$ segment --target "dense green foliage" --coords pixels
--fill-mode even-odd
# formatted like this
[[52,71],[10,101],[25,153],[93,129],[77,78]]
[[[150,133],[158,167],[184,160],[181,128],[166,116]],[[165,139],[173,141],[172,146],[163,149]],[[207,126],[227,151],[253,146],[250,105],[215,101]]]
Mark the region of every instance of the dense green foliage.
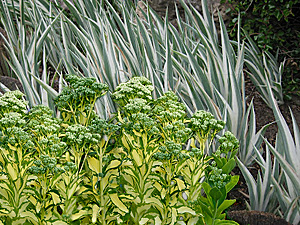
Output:
[[[144,77],[134,77],[127,82],[120,84],[112,95],[118,106],[118,110],[114,117],[108,121],[102,119],[94,113],[95,101],[106,92],[107,86],[89,78],[80,78],[74,75],[66,76],[68,84],[54,101],[61,113],[61,119],[54,118],[53,113],[48,107],[40,105],[27,109],[27,103],[22,99],[23,94],[18,91],[5,93],[0,99],[0,166],[1,170],[0,183],[0,224],[165,224],[221,224],[226,219],[223,211],[232,205],[236,200],[226,200],[227,193],[238,183],[238,176],[229,175],[235,165],[235,158],[239,145],[237,139],[228,131],[221,137],[216,137],[223,130],[225,123],[215,119],[209,112],[197,111],[191,118],[187,117],[185,106],[178,101],[178,97],[172,92],[167,92],[157,100],[152,98],[153,85]],[[208,149],[215,144],[219,149],[211,156],[207,156]],[[227,224],[237,224],[232,221],[226,221]],[[202,189],[207,195],[202,195]]]
[[[228,1],[223,0],[222,3],[226,2],[230,4],[231,7],[228,10],[233,18],[230,25],[231,29],[232,35],[236,34],[237,30],[236,26],[238,13],[241,15],[243,29],[249,33],[254,39],[258,43],[259,47],[265,50],[272,49],[276,51],[277,47],[281,47],[286,44],[286,40],[295,34],[290,32],[295,28],[290,25],[286,31],[284,27],[279,23],[284,21],[289,22],[293,21],[296,11],[299,6],[299,0],[286,1],[278,0],[261,1],[257,0],[252,1],[248,0],[239,1],[227,0]],[[299,30],[297,31],[299,36]],[[298,49],[294,51],[300,51]]]
[[284,95],[286,99],[291,99],[292,94],[300,94],[300,90],[297,84],[300,82],[300,64],[297,62],[300,56],[300,25],[299,27],[300,4],[300,0],[291,0],[287,1],[279,0],[270,0],[266,1],[252,0],[235,1],[231,0],[222,1],[230,4],[228,12],[232,18],[228,29],[231,37],[235,38],[238,31],[237,26],[239,13],[241,17],[241,26],[255,41],[261,50],[276,53],[279,49],[279,54],[278,56],[281,61],[285,58],[287,60],[283,78],[282,78]]

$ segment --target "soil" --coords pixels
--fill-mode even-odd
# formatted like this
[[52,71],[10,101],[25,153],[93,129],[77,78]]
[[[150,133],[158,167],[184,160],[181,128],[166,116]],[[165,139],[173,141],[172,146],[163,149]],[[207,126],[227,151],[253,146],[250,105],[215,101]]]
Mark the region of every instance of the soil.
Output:
[[257,211],[249,211],[244,210],[240,211],[233,211],[228,213],[227,216],[241,225],[262,225],[260,224],[269,225],[289,225],[291,224],[285,221],[285,220],[270,213],[263,212]]
[[[1,76],[1,73],[0,76],[0,82],[5,85],[8,89],[12,91],[15,90],[21,90],[19,91],[24,92],[22,85],[20,81],[14,78],[6,76]],[[1,89],[0,87],[0,93],[4,93]]]

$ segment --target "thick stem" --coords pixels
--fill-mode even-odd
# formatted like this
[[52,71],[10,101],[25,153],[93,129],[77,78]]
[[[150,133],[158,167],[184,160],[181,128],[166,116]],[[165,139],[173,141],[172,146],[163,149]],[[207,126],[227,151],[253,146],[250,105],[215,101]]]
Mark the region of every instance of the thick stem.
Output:
[[[106,212],[106,208],[104,200],[103,180],[101,176],[100,185],[100,202],[101,200],[100,204],[102,209],[102,213],[101,217],[102,225],[106,225],[106,217],[105,219]],[[103,172],[103,160],[102,162],[103,155],[103,151],[102,147],[100,147],[100,151],[98,155],[99,157],[99,168],[100,166],[99,171],[101,175]]]
[[[165,199],[166,197],[164,208],[164,215],[163,219],[162,224],[167,224],[169,207],[171,190],[172,173],[171,165],[170,161],[169,161],[165,168],[164,168],[166,172],[166,188],[167,186],[166,194]],[[171,161],[172,163],[172,160]]]
[[215,206],[214,213],[212,220],[212,225],[216,224],[215,223],[216,218],[217,214],[218,202],[219,201],[217,201]]
[[85,126],[88,126],[89,122],[89,119],[94,108],[94,107],[97,97],[95,96],[90,108],[89,112],[87,116],[87,120]]

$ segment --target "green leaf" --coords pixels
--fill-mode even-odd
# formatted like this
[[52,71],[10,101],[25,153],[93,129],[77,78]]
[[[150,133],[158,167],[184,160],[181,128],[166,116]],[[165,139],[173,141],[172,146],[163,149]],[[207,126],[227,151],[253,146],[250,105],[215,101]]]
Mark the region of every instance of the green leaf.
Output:
[[50,192],[50,193],[52,197],[52,199],[55,205],[56,205],[61,202],[60,196],[57,194],[53,192]]
[[224,165],[224,164],[219,156],[217,156],[213,155],[214,160],[216,161],[217,165],[218,168],[222,168]]
[[177,211],[179,214],[188,213],[194,215],[196,215],[195,211],[192,209],[188,207],[184,206],[179,208],[178,207]]
[[107,170],[112,169],[117,167],[122,163],[118,160],[112,160],[106,169]]
[[39,220],[34,213],[33,213],[29,211],[23,211],[25,212],[21,212],[20,215],[22,217],[27,218],[31,218],[29,219],[36,222],[40,221]]
[[206,205],[202,202],[200,202],[201,206],[201,211],[202,209],[203,214],[207,214],[208,216],[208,217],[212,218],[213,217],[213,213],[207,205]]
[[214,187],[210,190],[209,194],[215,201],[219,200],[223,195],[222,193],[218,188]]
[[69,224],[63,221],[59,220],[52,223],[54,225],[67,225]]
[[226,200],[218,207],[217,212],[218,215],[222,214],[222,212],[228,208],[236,202],[235,198],[234,200]]
[[132,150],[131,154],[134,160],[138,167],[142,166],[143,162],[142,157],[135,149],[133,150]]
[[94,204],[92,207],[92,223],[96,223],[97,219],[97,215],[99,214],[99,207],[98,206]]
[[10,163],[7,165],[7,171],[10,176],[14,181],[18,179],[18,175],[16,169],[14,168],[13,167]]
[[115,193],[113,194],[109,194],[109,196],[113,203],[122,211],[126,213],[130,212],[129,211],[128,209],[124,204],[119,198],[117,194]]
[[240,225],[238,223],[234,221],[224,220],[217,220],[217,222],[216,220],[214,224],[219,225]]
[[84,210],[80,210],[78,213],[74,214],[71,215],[70,219],[73,221],[77,220],[83,217],[88,214],[88,212]]
[[179,179],[180,178],[175,178],[176,181],[179,189],[181,191],[186,188],[186,186],[183,180]]
[[98,174],[100,173],[100,161],[97,159],[93,157],[90,157],[87,159],[88,163],[90,169]]
[[226,193],[227,193],[235,187],[239,180],[239,176],[237,175],[233,176],[231,176],[230,182],[226,184],[225,189],[226,187]]
[[229,160],[222,168],[223,173],[228,174],[234,169],[236,165],[235,160],[234,158],[233,158]]

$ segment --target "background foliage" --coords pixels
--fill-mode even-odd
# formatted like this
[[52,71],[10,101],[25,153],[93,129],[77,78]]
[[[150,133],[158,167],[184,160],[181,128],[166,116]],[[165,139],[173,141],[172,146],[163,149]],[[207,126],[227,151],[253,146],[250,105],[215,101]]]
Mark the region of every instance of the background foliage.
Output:
[[275,53],[279,50],[278,58],[281,62],[285,57],[286,61],[286,65],[282,81],[283,81],[284,95],[287,100],[292,98],[292,94],[299,94],[300,89],[297,84],[300,82],[300,66],[299,62],[300,56],[300,27],[299,22],[300,16],[300,0],[294,0],[287,1],[279,0],[270,0],[266,1],[252,0],[235,1],[231,0],[224,0],[220,2],[226,2],[230,4],[228,11],[232,18],[228,28],[231,37],[234,38],[237,32],[237,26],[238,14],[240,14],[242,27],[255,41],[261,50]]

